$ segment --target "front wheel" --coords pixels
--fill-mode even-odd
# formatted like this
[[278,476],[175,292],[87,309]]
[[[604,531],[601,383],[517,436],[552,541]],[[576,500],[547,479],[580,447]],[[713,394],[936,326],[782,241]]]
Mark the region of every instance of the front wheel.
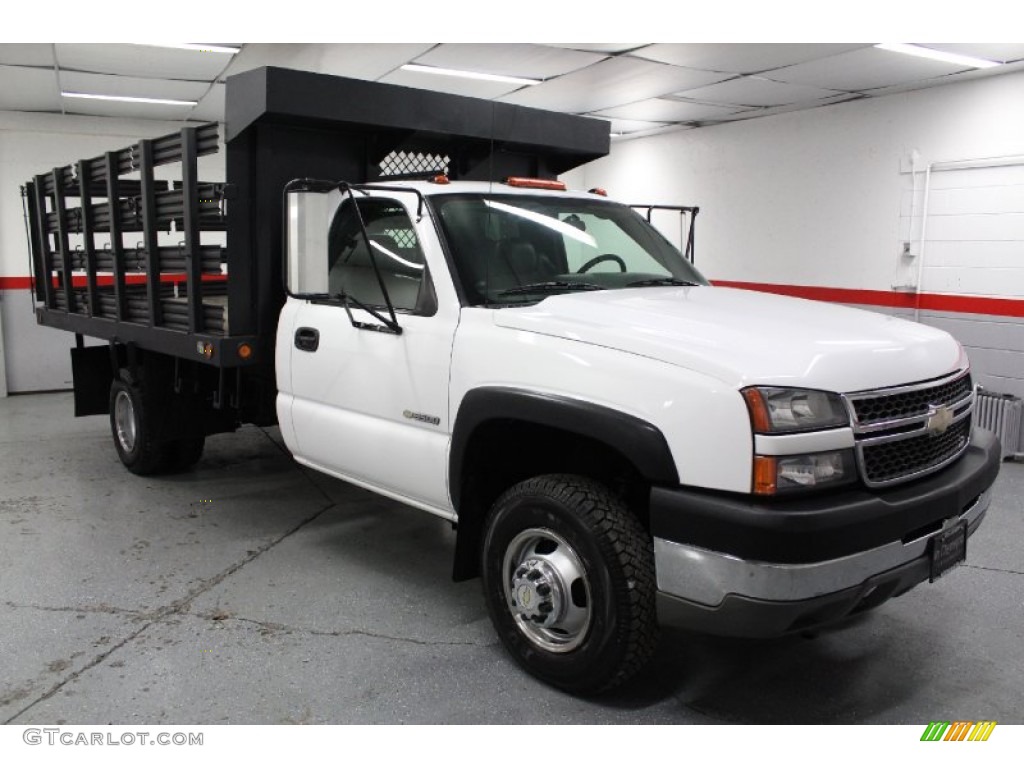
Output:
[[650,537],[620,499],[599,483],[579,476],[550,475],[532,478],[515,485],[496,502],[488,518],[482,550],[483,584],[490,617],[504,645],[520,665],[540,679],[572,693],[598,693],[617,687],[637,673],[653,654],[657,637],[653,551]]

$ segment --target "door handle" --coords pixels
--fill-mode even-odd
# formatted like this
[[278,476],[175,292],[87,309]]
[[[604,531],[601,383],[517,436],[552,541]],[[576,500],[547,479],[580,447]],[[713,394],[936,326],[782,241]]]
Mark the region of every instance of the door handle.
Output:
[[295,331],[294,341],[295,345],[298,349],[310,352],[314,352],[318,349],[319,341],[319,332],[316,328],[301,327]]

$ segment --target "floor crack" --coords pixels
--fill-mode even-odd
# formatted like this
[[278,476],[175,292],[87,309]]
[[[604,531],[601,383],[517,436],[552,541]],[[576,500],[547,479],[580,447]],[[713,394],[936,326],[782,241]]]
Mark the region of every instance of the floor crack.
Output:
[[300,627],[230,615],[222,615],[215,611],[205,613],[190,613],[189,615],[199,618],[221,621],[235,621],[255,625],[270,632],[297,632],[313,636],[330,637],[362,636],[426,646],[486,646],[491,644],[472,641],[436,641],[410,637],[389,635],[360,629],[342,630],[322,630],[304,627]]
[[1024,571],[1019,571],[1011,569],[999,568],[983,566],[965,563],[963,567],[974,569],[1018,575],[1024,575]]
[[3,605],[10,608],[19,609],[28,609],[49,612],[90,613],[133,616],[143,618],[149,618],[149,613],[145,611],[124,608],[103,604],[87,606],[49,606],[27,603],[18,603],[11,601],[5,601]]
[[[57,683],[8,719],[3,724],[9,724],[37,705],[51,698],[68,684],[76,680],[83,674],[100,664],[112,654],[139,636],[155,623],[171,616],[188,613],[192,603],[195,599],[222,582],[261,555],[282,542],[318,518],[322,514],[335,506],[333,500],[279,536],[250,551],[245,557],[187,592],[185,596],[165,606],[150,612],[135,612],[138,618],[145,620],[145,624],[106,651],[93,658],[89,663]],[[60,607],[52,610],[65,610]]]

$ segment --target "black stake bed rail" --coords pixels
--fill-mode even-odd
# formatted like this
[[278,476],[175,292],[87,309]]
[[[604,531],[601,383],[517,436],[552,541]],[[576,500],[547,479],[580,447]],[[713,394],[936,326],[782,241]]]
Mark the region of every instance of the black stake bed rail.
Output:
[[[284,223],[283,189],[296,178],[333,178],[363,184],[417,170],[410,162],[445,170],[452,180],[500,180],[510,175],[549,178],[608,153],[609,126],[603,121],[461,96],[266,66],[228,77],[225,100],[225,178],[228,183],[200,181],[197,160],[221,150],[218,125],[192,127],[37,175],[24,185],[38,323],[76,333],[80,347],[88,336],[113,344],[112,366],[171,364],[175,390],[196,387],[237,413],[239,422],[272,423],[276,417],[274,349],[278,318],[286,297],[283,283]],[[75,388],[99,392],[80,412],[102,413],[110,381],[90,380],[90,368],[101,366],[105,350],[86,347],[75,373]]]
[[[37,175],[22,188],[27,199],[37,316],[39,323],[112,341],[128,343],[220,367],[237,367],[259,361],[257,340],[254,334],[230,336],[228,302],[227,247],[202,241],[204,233],[224,233],[227,229],[227,210],[233,191],[229,184],[198,181],[197,158],[219,151],[217,124],[185,128],[179,133],[140,142],[127,148]],[[171,181],[154,179],[155,167],[180,163],[180,180]]]

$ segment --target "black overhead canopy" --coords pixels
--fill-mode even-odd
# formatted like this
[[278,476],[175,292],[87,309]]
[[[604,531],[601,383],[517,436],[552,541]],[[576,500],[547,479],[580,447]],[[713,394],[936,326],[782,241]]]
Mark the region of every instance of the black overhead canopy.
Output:
[[274,67],[262,67],[228,78],[226,101],[226,138],[230,143],[255,124],[314,128],[342,133],[346,138],[339,151],[361,154],[366,167],[365,180],[379,175],[374,166],[392,151],[432,152],[448,156],[452,161],[448,171],[453,178],[492,179],[512,174],[551,177],[609,153],[609,123],[606,121],[407,87]]

